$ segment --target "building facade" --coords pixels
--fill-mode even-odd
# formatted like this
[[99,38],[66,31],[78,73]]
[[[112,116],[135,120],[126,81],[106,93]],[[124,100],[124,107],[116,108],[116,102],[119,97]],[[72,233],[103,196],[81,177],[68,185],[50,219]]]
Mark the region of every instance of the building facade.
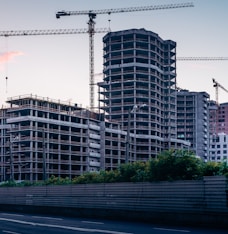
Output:
[[215,104],[217,103],[213,101],[211,101],[210,104],[210,134],[212,135],[216,135],[220,133],[223,133],[228,134],[228,103]]
[[228,154],[227,150],[228,144],[228,103],[223,103],[219,104],[214,101],[212,101],[211,100],[209,109],[210,111],[210,138],[209,151],[209,155],[208,159],[209,161],[220,162],[224,162],[228,163]]
[[177,92],[177,138],[188,141],[192,144],[190,148],[197,156],[200,156],[203,160],[207,160],[208,156],[209,140],[209,95],[205,92],[190,92],[187,90],[181,90]]
[[151,157],[156,157],[158,153],[165,149],[178,147],[182,144],[181,140],[177,140],[176,117],[176,96],[175,92],[176,76],[176,44],[174,41],[161,39],[158,34],[142,29],[134,29],[116,32],[110,32],[103,38],[104,46],[104,77],[103,82],[99,83],[100,107],[104,112],[107,120],[121,123],[122,129],[126,131],[130,128],[130,142],[129,157],[130,161],[143,160],[147,160]]
[[10,171],[10,166],[9,147],[9,125],[5,122],[7,122],[7,108],[2,108],[0,111],[0,182],[8,179],[10,178],[6,176],[8,170],[9,173]]
[[226,162],[228,166],[228,134],[223,133],[219,133],[216,135],[210,135],[210,145],[208,161],[219,162]]
[[119,165],[125,162],[125,150],[126,132],[122,131],[118,123],[105,122],[101,120],[101,115],[65,102],[31,95],[8,98],[9,107],[0,110],[0,182],[11,179],[18,180],[38,181],[47,179],[52,175],[63,178],[67,177],[72,178],[87,172],[93,172],[103,170],[112,170],[118,168]]
[[7,139],[0,149],[6,152],[2,154],[2,160],[8,162],[9,166],[5,163],[3,166],[4,170],[2,177],[12,177],[17,180],[27,180],[34,181],[41,180],[50,175],[56,175],[62,177],[71,177],[79,175],[87,171],[98,171],[100,168],[100,133],[99,120],[90,116],[89,112],[75,106],[60,102],[35,96],[25,96],[27,95],[8,99],[10,106],[6,111],[7,115],[5,122],[2,126],[8,126]]

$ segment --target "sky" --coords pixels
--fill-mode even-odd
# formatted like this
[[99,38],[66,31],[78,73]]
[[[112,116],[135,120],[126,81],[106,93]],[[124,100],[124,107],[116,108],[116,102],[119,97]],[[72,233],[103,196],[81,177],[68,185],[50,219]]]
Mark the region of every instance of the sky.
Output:
[[[177,44],[177,57],[228,57],[228,0],[123,0],[46,0],[0,0],[0,31],[17,30],[76,29],[87,28],[88,16],[66,16],[56,20],[55,13],[62,10],[68,11],[104,9],[168,4],[192,2],[195,7],[162,10],[103,15],[97,15],[95,28],[110,28],[112,32],[134,28],[143,28],[155,32],[164,40],[174,40]],[[10,97],[32,94],[52,99],[75,103],[83,107],[89,107],[89,34],[75,34],[69,35],[0,37],[0,105],[5,107],[5,101]],[[192,91],[203,91],[209,94],[211,100],[215,100],[215,89],[212,81],[212,77],[228,90],[228,60],[224,61],[177,61],[177,86]],[[95,83],[102,80],[103,61],[103,46],[102,39],[105,34],[97,33],[94,40],[95,54]],[[228,102],[228,93],[219,88],[219,103]],[[95,106],[97,106],[97,95],[95,95]]]

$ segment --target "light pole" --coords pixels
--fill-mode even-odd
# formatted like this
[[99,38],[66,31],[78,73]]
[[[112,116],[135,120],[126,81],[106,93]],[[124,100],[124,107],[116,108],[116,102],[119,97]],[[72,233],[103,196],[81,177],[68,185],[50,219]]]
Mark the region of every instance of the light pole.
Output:
[[42,140],[43,154],[43,181],[45,182],[47,178],[46,177],[46,154],[45,139],[45,132],[43,128],[42,133]]
[[10,138],[10,145],[9,149],[10,159],[10,181],[14,181],[14,175],[13,162],[12,147],[13,144]]
[[13,147],[13,142],[14,144],[15,140],[18,140],[18,136],[16,136],[12,139],[10,134],[9,144],[9,148],[10,160],[10,181],[14,181],[14,171],[13,156],[13,151],[12,153]]
[[129,156],[130,140],[130,126],[131,114],[140,109],[147,106],[146,104],[143,104],[139,105],[135,105],[131,108],[133,109],[129,108],[128,113],[127,131],[126,142],[125,158],[125,163],[127,164],[129,161]]

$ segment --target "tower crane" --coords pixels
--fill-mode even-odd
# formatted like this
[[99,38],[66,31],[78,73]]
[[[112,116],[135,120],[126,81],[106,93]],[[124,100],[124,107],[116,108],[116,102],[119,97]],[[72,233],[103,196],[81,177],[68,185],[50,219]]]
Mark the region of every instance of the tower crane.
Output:
[[[83,34],[88,33],[88,29],[84,28],[80,29],[55,29],[37,30],[16,30],[0,31],[0,37],[18,36],[29,36],[46,35],[53,35],[70,34]],[[99,33],[103,33],[108,32],[108,29],[104,28],[99,28],[94,32]]]
[[215,92],[216,96],[215,94],[216,100],[216,104],[219,105],[218,96],[218,88],[220,88],[224,90],[224,91],[228,93],[228,90],[219,83],[213,78],[212,79],[213,83],[213,87],[215,87]]
[[215,93],[216,99],[215,104],[211,109],[211,110],[213,114],[213,121],[214,119],[213,126],[213,136],[217,136],[216,135],[218,131],[218,117],[219,109],[218,92],[218,88],[220,88],[224,90],[224,91],[228,93],[228,90],[219,83],[213,78],[212,79],[213,83],[213,87],[215,87]]
[[[221,57],[177,57],[176,60],[179,61],[227,61],[228,59],[228,57],[223,57],[219,56]],[[216,79],[213,79],[214,87],[216,87],[216,100],[217,100],[216,102],[218,103],[218,86],[220,86],[220,84],[219,84],[214,80]],[[176,90],[182,90],[182,88],[181,88],[177,86],[176,85]]]
[[[23,36],[30,36],[49,35],[53,35],[74,34],[85,34],[90,32],[88,28],[83,28],[81,29],[56,29],[36,30],[16,30],[0,31],[0,37]],[[224,61],[228,60],[228,57],[177,57],[178,62],[179,61],[213,61]],[[90,67],[91,71],[90,72],[90,76],[93,77],[91,85],[92,93],[91,91],[90,96],[92,100],[94,95],[93,90],[94,80],[94,76],[97,75],[93,73],[93,66],[92,68]],[[93,33],[105,33],[109,31],[109,29],[105,28],[96,28],[96,31],[94,28]],[[221,85],[213,79],[214,85],[215,88],[216,86],[216,100],[218,100],[218,87],[221,87]],[[92,54],[90,54],[91,56],[90,65],[93,64],[93,58]],[[90,48],[91,48],[93,52],[93,44]]]
[[[15,30],[17,31],[12,30],[4,31],[0,31],[0,37],[19,36],[30,36],[49,35],[54,35],[73,34],[84,34],[88,33],[90,29],[84,28],[80,29],[56,29],[38,30]],[[95,30],[94,28],[93,33],[106,33],[110,30],[106,28],[98,28]],[[93,58],[93,50],[91,50],[91,58]],[[93,47],[93,44],[90,46]],[[8,79],[8,77],[5,78]],[[93,69],[92,72],[93,74]]]
[[174,4],[158,5],[150,6],[130,7],[126,8],[106,9],[95,10],[73,11],[58,11],[56,14],[56,18],[58,19],[63,16],[80,15],[88,15],[89,19],[88,24],[89,43],[89,47],[90,73],[90,109],[93,110],[94,108],[94,45],[95,23],[95,19],[98,14],[103,14],[122,13],[128,12],[145,11],[155,10],[172,9],[177,8],[194,7],[193,3],[180,3],[178,4]]

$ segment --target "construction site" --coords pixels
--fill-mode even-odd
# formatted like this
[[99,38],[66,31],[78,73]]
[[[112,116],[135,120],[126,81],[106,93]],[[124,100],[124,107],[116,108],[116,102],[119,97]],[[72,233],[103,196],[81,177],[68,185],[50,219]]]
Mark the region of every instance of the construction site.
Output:
[[[7,97],[7,106],[0,109],[0,181],[13,180],[39,181],[48,179],[52,175],[64,178],[72,178],[87,172],[94,172],[104,170],[116,170],[120,164],[141,161],[147,161],[158,156],[162,151],[170,149],[186,149],[192,151],[204,161],[228,162],[228,154],[226,148],[228,144],[228,103],[219,103],[219,90],[228,91],[225,87],[213,78],[212,85],[215,90],[216,101],[212,101],[209,94],[205,91],[197,92],[178,87],[177,82],[177,61],[227,61],[228,57],[177,57],[177,43],[169,39],[164,39],[155,32],[142,28],[121,30],[112,32],[109,28],[95,28],[95,20],[98,14],[112,14],[194,7],[193,3],[184,3],[180,4],[173,4],[84,11],[58,11],[55,16],[59,21],[64,16],[88,15],[88,29],[71,29],[0,31],[0,37],[6,37],[43,36],[69,34],[88,34],[89,38],[89,107],[85,108],[77,104],[53,99],[32,94]],[[94,66],[95,62],[94,49],[94,37],[95,33],[103,33],[103,66],[102,81],[96,83]],[[97,104],[95,95],[99,96]],[[5,77],[7,83],[8,76]]]

